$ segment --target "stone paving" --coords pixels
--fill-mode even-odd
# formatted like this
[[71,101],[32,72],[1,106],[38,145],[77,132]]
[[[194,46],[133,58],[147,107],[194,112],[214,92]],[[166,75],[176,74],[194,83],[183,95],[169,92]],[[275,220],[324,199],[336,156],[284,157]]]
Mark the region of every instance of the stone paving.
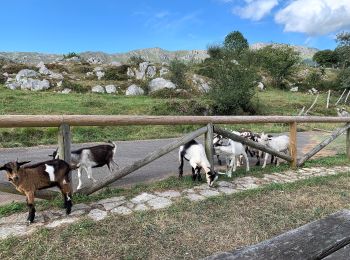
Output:
[[50,229],[73,223],[87,217],[95,221],[100,221],[113,214],[122,215],[128,215],[136,212],[161,209],[169,207],[175,202],[182,199],[187,199],[194,202],[198,201],[202,201],[208,198],[225,194],[229,195],[234,193],[265,186],[272,183],[287,183],[318,176],[326,176],[350,171],[350,166],[337,166],[330,168],[323,167],[303,168],[294,171],[290,170],[278,173],[264,174],[262,178],[250,176],[235,178],[231,181],[218,181],[214,188],[210,188],[206,183],[192,188],[179,191],[175,190],[169,190],[160,192],[148,193],[142,193],[129,200],[122,196],[105,199],[88,204],[78,204],[73,206],[71,215],[66,216],[63,209],[48,210],[36,213],[35,222],[29,225],[26,222],[27,212],[14,214],[6,217],[0,218],[0,240],[10,236],[18,236],[29,235],[39,228],[44,227]]

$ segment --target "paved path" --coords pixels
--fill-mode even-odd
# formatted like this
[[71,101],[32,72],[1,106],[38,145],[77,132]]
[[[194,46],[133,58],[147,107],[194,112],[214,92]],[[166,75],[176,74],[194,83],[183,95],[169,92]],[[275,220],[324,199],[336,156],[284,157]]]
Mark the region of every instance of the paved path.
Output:
[[142,193],[130,199],[121,196],[105,199],[88,204],[78,204],[73,206],[71,215],[65,216],[63,209],[59,210],[47,210],[42,212],[38,212],[33,224],[27,225],[25,221],[27,213],[14,214],[7,217],[0,218],[0,240],[9,236],[19,236],[28,235],[37,230],[41,227],[45,227],[50,229],[76,222],[87,216],[96,222],[104,219],[110,214],[128,215],[140,211],[156,210],[166,208],[183,199],[187,199],[194,202],[205,200],[210,197],[224,195],[228,195],[265,186],[272,183],[283,183],[292,182],[317,176],[325,176],[345,172],[349,172],[350,166],[337,166],[332,168],[318,167],[299,169],[295,171],[289,170],[284,172],[268,174],[264,174],[262,178],[258,178],[250,176],[238,178],[232,178],[232,181],[218,181],[214,188],[209,188],[207,184],[202,184],[191,189],[177,190],[168,190],[160,192],[148,193]]
[[[112,185],[115,187],[124,187],[139,183],[151,182],[160,180],[172,176],[177,176],[178,172],[178,151],[176,149],[146,166],[123,178],[117,181]],[[163,146],[176,140],[177,139],[172,138],[170,139],[147,140],[137,141],[117,141],[118,147],[115,158],[121,168],[130,164],[135,160],[144,158],[149,153]],[[56,146],[38,146],[40,147],[18,148],[12,148],[0,149],[0,163],[4,163],[19,158],[19,160],[30,160],[33,162],[38,162],[50,159],[49,155],[56,149]],[[309,138],[315,133],[311,132],[300,132],[298,135],[298,153],[301,154],[304,148],[312,143]],[[24,201],[24,197],[19,195],[0,193],[0,205],[8,203],[12,201]],[[93,169],[93,175],[95,179],[100,179],[110,174],[106,166],[102,168]],[[83,186],[92,184],[89,179],[88,181],[86,174],[83,174]],[[73,186],[77,188],[77,178],[73,171]],[[5,175],[2,171],[0,174],[0,181],[6,181]],[[72,149],[90,145],[92,144],[85,144],[83,145],[73,145]],[[251,165],[255,165],[255,159],[250,160]],[[185,165],[185,171],[190,171],[190,167]]]

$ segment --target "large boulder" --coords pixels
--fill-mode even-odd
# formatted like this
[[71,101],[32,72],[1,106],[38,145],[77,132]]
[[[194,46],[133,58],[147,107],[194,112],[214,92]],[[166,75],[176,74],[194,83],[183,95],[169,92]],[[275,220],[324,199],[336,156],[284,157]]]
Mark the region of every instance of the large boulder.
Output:
[[163,89],[167,88],[170,89],[176,89],[176,88],[175,84],[170,81],[163,78],[154,78],[149,84],[149,91],[152,92]]
[[117,91],[117,87],[114,85],[109,85],[105,86],[106,93],[111,94],[118,92]]
[[133,69],[129,67],[128,66],[127,72],[127,76],[130,77],[135,77],[135,73]]
[[93,87],[92,87],[91,91],[94,93],[105,93],[105,90],[102,86],[98,85]]
[[156,67],[154,66],[148,66],[146,74],[146,77],[151,78],[153,78],[156,74]]
[[23,78],[29,78],[27,77],[36,78],[40,75],[36,72],[36,71],[28,69],[23,69],[19,71],[16,76],[16,80],[19,81]]
[[91,64],[102,64],[103,62],[100,58],[96,57],[91,57],[87,59],[87,62]]
[[22,91],[24,89],[35,91],[38,91],[45,90],[50,88],[50,84],[48,80],[44,79],[45,80],[41,80],[29,78],[24,78],[19,81],[21,86]]
[[134,84],[130,86],[129,86],[126,91],[125,95],[142,95],[144,94],[144,90],[138,86]]
[[206,93],[210,90],[210,87],[208,83],[205,79],[200,76],[196,74],[195,74],[192,76],[192,80],[193,84],[199,92]]

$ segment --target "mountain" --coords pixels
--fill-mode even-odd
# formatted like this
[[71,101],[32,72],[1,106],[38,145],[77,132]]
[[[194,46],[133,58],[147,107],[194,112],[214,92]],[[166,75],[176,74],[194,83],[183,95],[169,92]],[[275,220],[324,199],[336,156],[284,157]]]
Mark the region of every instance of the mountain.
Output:
[[[102,52],[83,52],[78,54],[85,59],[96,58],[104,63],[109,63],[114,61],[121,62],[126,62],[131,56],[140,56],[145,60],[157,63],[168,62],[176,58],[185,61],[201,61],[208,57],[207,50],[188,50],[170,51],[159,48],[149,48],[145,49],[134,50],[124,53],[120,53],[110,54]],[[63,55],[57,54],[49,54],[33,52],[0,52],[0,59],[11,60],[15,62],[31,64],[38,64],[41,60],[45,63],[49,63],[63,59]],[[301,54],[302,58],[306,60],[310,59],[311,60],[314,53],[318,51],[317,49],[300,46],[290,46],[292,47]],[[253,49],[258,49],[269,45],[269,43],[256,43],[250,46]],[[274,45],[280,45],[279,43]]]

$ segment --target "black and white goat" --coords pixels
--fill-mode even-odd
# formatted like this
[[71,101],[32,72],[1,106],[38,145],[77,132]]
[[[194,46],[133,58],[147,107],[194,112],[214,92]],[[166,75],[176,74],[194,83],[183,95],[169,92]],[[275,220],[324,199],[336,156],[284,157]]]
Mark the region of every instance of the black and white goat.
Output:
[[[287,154],[289,150],[289,137],[285,135],[273,137],[270,137],[269,135],[262,133],[260,138],[258,140],[259,143],[267,146],[277,151],[282,152]],[[268,153],[265,153],[264,163],[262,167],[263,168],[267,167],[266,166],[266,163],[269,155]],[[278,167],[280,159],[277,156],[276,158],[276,164]],[[273,156],[271,159],[271,164],[273,160]]]
[[[250,170],[249,166],[249,162],[245,147],[242,143],[236,142],[230,139],[225,138],[220,141],[214,139],[214,142],[213,142],[215,153],[219,155],[225,155],[226,157],[227,170],[226,173],[227,176],[230,177],[232,176],[232,172],[236,171],[236,169],[238,162],[241,164],[240,159],[241,156],[245,157],[246,171]],[[221,142],[226,139],[226,143]]]
[[201,180],[200,170],[203,168],[205,172],[208,185],[211,187],[217,179],[218,177],[217,173],[211,171],[211,166],[207,158],[203,145],[194,140],[192,140],[179,148],[179,160],[180,164],[179,169],[179,177],[181,178],[183,175],[183,169],[184,159],[186,159],[190,164],[192,168],[192,178],[194,182],[197,178],[200,182]]
[[67,215],[71,213],[72,201],[72,190],[69,172],[79,167],[70,165],[62,160],[56,159],[54,160],[46,161],[31,165],[21,167],[21,166],[30,162],[31,161],[17,162],[9,162],[0,167],[0,170],[6,170],[7,178],[15,187],[18,191],[25,194],[28,208],[29,208],[29,214],[27,220],[31,223],[33,222],[35,217],[34,196],[35,191],[56,186],[61,190],[64,200],[64,205]]
[[[114,142],[108,142],[111,144],[106,144],[98,145],[90,147],[82,148],[72,151],[71,152],[71,159],[72,163],[81,165],[78,169],[78,184],[77,189],[81,189],[82,185],[82,170],[85,170],[89,179],[92,179],[93,182],[96,182],[92,175],[92,168],[103,167],[105,164],[111,172],[111,164],[112,162],[118,166],[118,165],[113,158],[116,152],[117,148],[117,144]],[[57,150],[51,156],[57,159],[58,155]]]

